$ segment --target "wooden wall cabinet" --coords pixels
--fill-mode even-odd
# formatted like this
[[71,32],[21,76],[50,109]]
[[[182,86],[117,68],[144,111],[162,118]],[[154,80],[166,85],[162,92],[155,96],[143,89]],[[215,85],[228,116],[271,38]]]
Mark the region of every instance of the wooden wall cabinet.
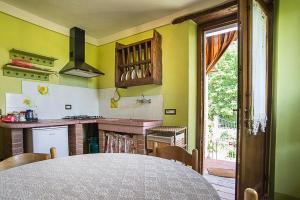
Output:
[[149,84],[153,84],[162,85],[162,59],[161,40],[161,36],[158,32],[154,30],[153,34],[153,38],[147,39],[135,43],[124,45],[116,42],[115,55],[115,86],[118,88],[125,88],[133,86],[145,85]]

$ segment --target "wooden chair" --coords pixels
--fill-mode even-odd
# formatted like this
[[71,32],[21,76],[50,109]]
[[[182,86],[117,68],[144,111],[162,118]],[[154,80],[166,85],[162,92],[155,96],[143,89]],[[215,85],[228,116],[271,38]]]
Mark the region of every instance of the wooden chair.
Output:
[[192,166],[192,169],[198,172],[198,151],[197,149],[193,149],[192,152],[192,154],[189,153],[184,149],[180,147],[176,146],[172,146],[160,147],[159,149],[157,142],[154,142],[154,154],[155,156],[167,159],[179,161],[186,165]]
[[49,154],[35,153],[25,153],[13,156],[1,162],[0,163],[0,171],[27,164],[40,161],[46,160],[51,158],[52,159],[56,158],[57,156],[56,149],[57,148],[53,147],[51,148],[50,149],[50,156]]
[[257,193],[254,189],[248,188],[246,190],[245,188],[244,195],[244,200],[258,200],[258,195]]

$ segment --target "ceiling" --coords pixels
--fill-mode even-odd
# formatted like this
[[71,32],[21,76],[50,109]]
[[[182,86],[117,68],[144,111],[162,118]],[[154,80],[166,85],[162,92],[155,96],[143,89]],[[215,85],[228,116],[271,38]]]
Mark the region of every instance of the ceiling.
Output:
[[121,31],[170,15],[181,10],[198,4],[206,0],[41,0],[0,0],[15,7],[21,9],[45,19],[68,28],[75,26],[85,29],[88,35],[95,38],[102,38]]

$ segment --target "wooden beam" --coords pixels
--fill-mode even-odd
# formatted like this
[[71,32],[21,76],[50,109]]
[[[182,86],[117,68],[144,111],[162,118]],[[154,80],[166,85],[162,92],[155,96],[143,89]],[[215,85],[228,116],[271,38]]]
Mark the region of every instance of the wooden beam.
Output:
[[234,14],[221,18],[210,21],[207,22],[199,25],[200,26],[202,26],[204,30],[209,30],[217,28],[226,26],[232,24],[237,23],[238,21],[238,14],[236,14],[238,13]]
[[274,2],[274,0],[262,0],[267,4],[273,4]]
[[228,16],[234,14],[238,12],[238,8],[237,1],[235,0],[228,2],[219,6],[202,11],[197,12],[187,15],[177,18],[173,20],[172,24],[177,24],[185,21],[190,19],[194,21],[198,24],[202,24],[217,19],[225,17],[223,16]]

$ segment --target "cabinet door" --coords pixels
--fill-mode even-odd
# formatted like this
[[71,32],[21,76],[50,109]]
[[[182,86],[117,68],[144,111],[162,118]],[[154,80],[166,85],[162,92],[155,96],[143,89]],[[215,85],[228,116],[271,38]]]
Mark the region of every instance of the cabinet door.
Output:
[[41,128],[33,129],[33,152],[36,153],[49,153],[51,147],[55,147],[57,150],[57,156],[60,157],[67,156],[69,155],[68,140],[68,128],[66,127],[52,127],[48,128]]

